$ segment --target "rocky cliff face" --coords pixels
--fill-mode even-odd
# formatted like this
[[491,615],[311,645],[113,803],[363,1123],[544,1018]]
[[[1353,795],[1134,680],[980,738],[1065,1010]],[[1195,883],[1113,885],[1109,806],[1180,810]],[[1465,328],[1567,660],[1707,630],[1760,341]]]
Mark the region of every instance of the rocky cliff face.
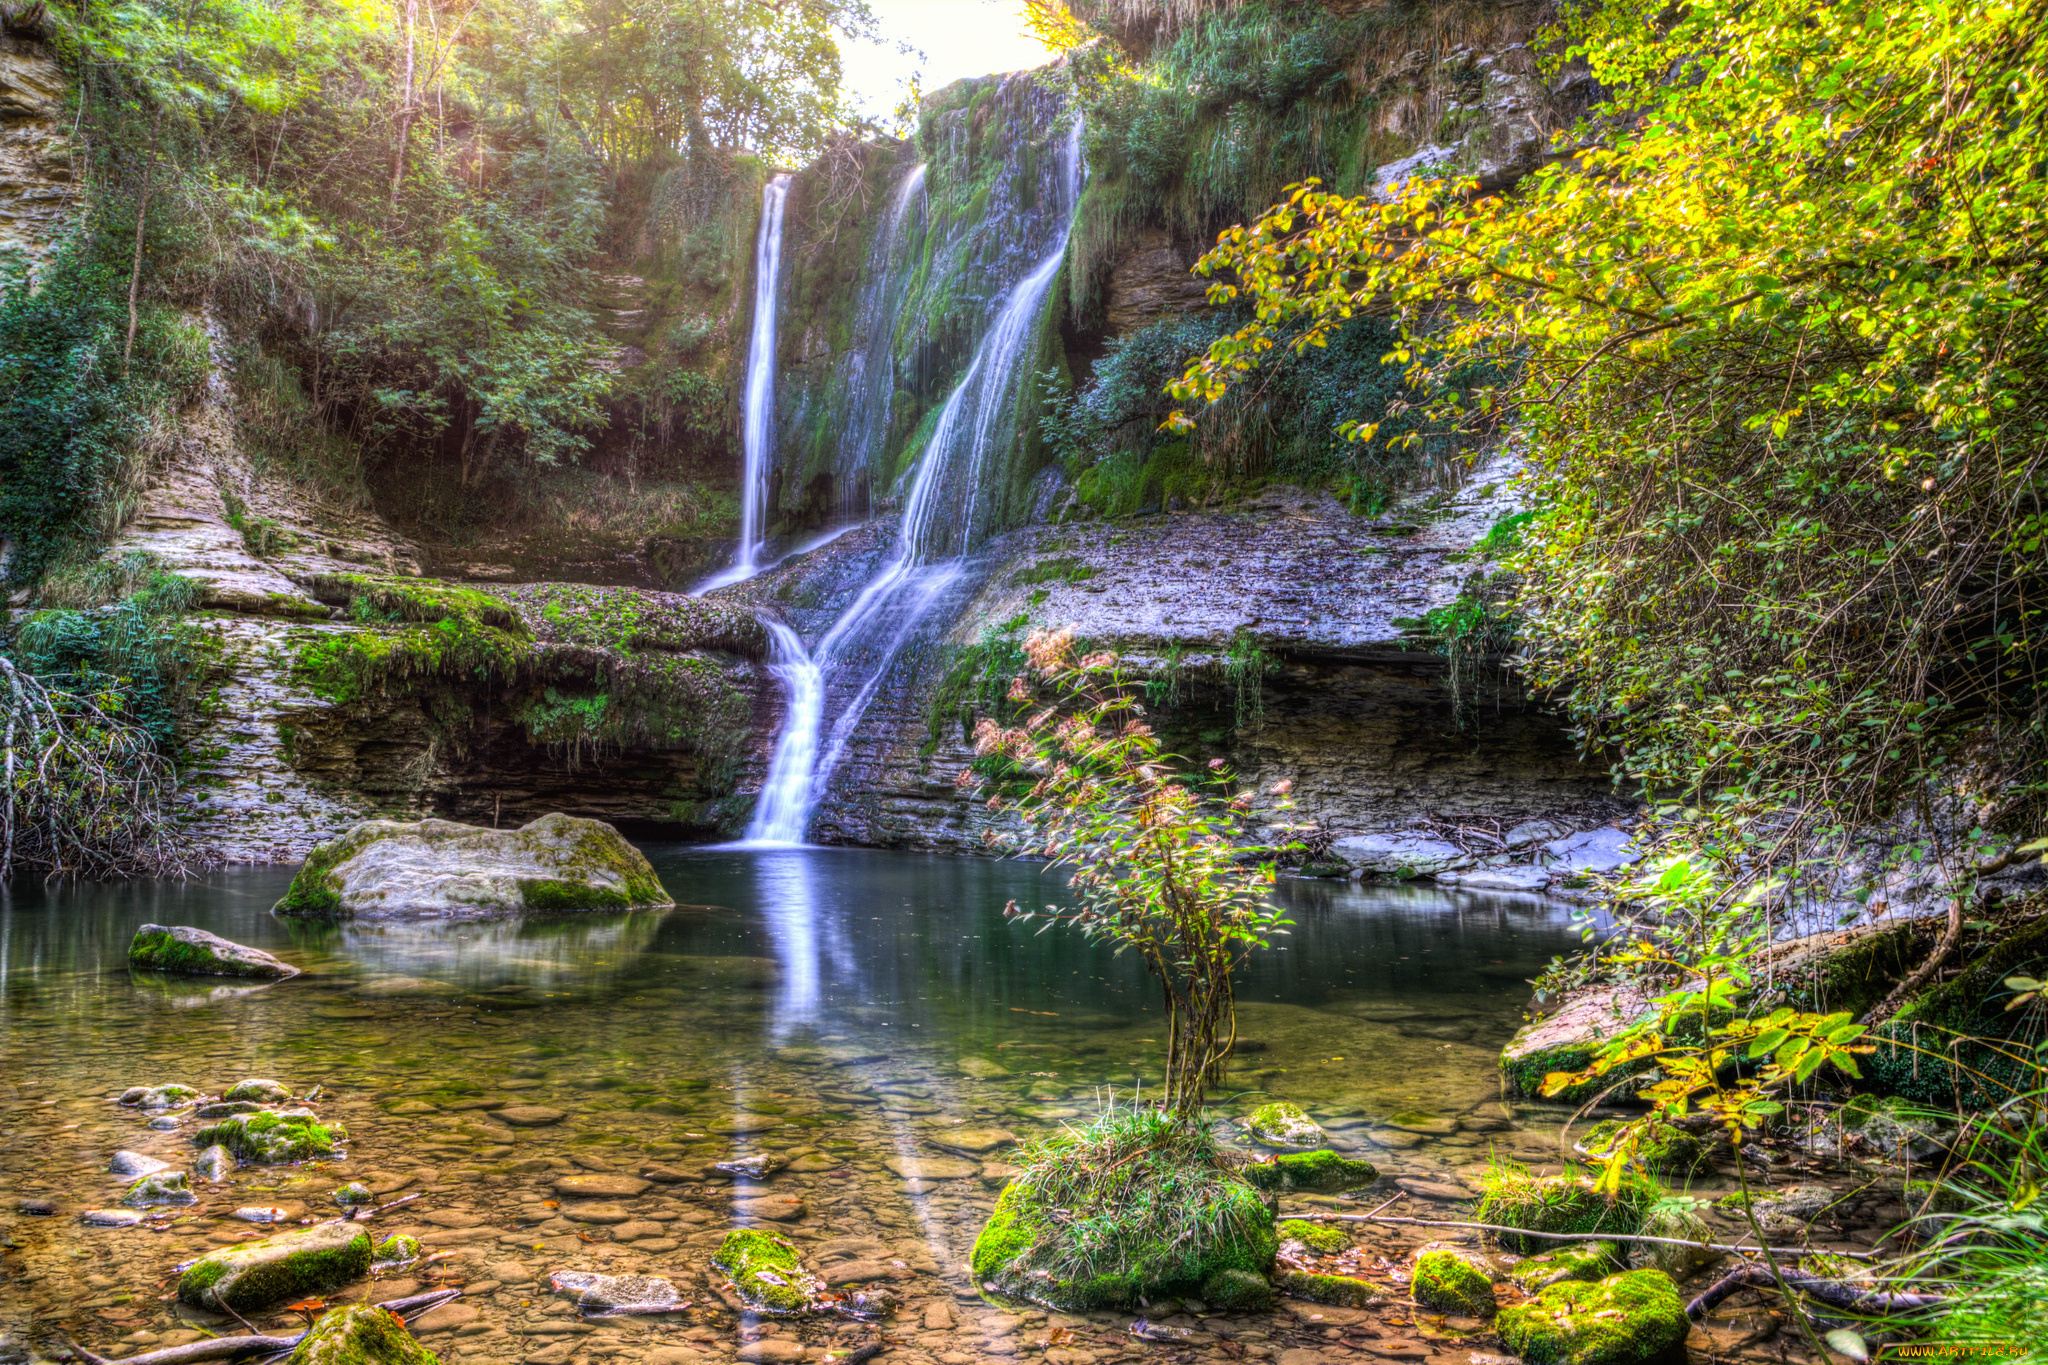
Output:
[[[826,841],[973,852],[993,818],[953,780],[975,757],[967,740],[976,709],[956,685],[962,655],[995,635],[1015,641],[1028,629],[1066,626],[1093,645],[1115,649],[1157,684],[1156,720],[1178,751],[1197,759],[1222,756],[1261,789],[1291,778],[1296,818],[1323,823],[1333,835],[1468,826],[1496,834],[1533,817],[1553,817],[1570,828],[1601,824],[1629,808],[1612,797],[1604,769],[1581,763],[1560,722],[1524,697],[1494,659],[1468,682],[1461,716],[1445,660],[1417,640],[1412,621],[1455,600],[1472,572],[1486,567],[1473,548],[1511,505],[1501,491],[1513,464],[1501,459],[1482,468],[1464,493],[1416,498],[1376,521],[1352,515],[1328,497],[1278,487],[1234,508],[1012,531],[979,555],[886,677],[820,812],[815,836]],[[751,601],[805,629],[829,618],[866,577],[887,536],[876,526],[751,586]]]
[[62,69],[43,42],[10,33],[0,33],[0,258],[15,253],[31,269],[47,255],[67,222],[78,197],[69,140],[61,117],[67,84]]

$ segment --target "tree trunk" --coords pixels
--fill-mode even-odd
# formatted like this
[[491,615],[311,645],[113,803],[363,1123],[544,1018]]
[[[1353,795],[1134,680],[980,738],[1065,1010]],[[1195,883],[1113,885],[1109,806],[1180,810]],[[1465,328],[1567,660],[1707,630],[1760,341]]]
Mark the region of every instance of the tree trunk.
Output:
[[405,54],[401,102],[389,189],[389,209],[394,216],[397,212],[399,192],[414,113],[413,91],[415,71],[414,30],[417,19],[417,0],[407,0],[405,11]]

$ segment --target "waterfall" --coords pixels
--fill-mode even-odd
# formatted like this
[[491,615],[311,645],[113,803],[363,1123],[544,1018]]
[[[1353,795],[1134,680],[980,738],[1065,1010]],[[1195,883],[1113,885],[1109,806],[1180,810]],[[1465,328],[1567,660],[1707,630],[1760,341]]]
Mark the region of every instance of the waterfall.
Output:
[[758,558],[764,543],[770,468],[773,462],[776,328],[784,212],[792,176],[780,173],[763,186],[761,220],[757,236],[752,329],[743,391],[742,430],[744,452],[741,533],[732,564],[695,588],[694,596],[753,577],[759,571]]
[[[944,406],[915,471],[890,558],[810,652],[787,626],[772,626],[777,653],[772,669],[789,689],[791,701],[746,841],[772,844],[801,842],[817,804],[895,656],[923,618],[959,578],[967,555],[993,515],[981,483],[994,445],[1011,430],[1005,418],[1028,383],[1040,311],[1064,258],[1081,181],[1080,126],[1076,121],[1063,144],[1057,179],[1062,198],[1057,240],[1009,292]],[[824,737],[825,683],[834,674],[850,675],[854,690]]]
[[[874,470],[887,440],[897,383],[893,346],[896,323],[915,270],[896,260],[905,238],[902,229],[911,206],[921,201],[928,167],[920,162],[906,175],[893,193],[871,251],[855,319],[855,333],[862,343],[847,356],[845,430],[841,440],[843,468]],[[854,515],[867,515],[863,506]]]

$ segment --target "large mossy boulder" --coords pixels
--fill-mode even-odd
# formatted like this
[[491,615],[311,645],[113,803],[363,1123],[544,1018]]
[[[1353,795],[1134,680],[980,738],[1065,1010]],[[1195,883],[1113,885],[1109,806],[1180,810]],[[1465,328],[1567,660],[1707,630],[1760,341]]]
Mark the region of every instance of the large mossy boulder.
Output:
[[1002,1293],[1065,1311],[1120,1308],[1163,1297],[1195,1297],[1229,1271],[1265,1278],[1272,1266],[1280,1242],[1267,1198],[1245,1181],[1206,1125],[1145,1108],[1108,1113],[1086,1129],[1068,1129],[1032,1145],[1023,1153],[1022,1170],[1004,1190],[970,1254],[975,1279]]
[[1684,1342],[1691,1328],[1675,1282],[1660,1270],[1641,1270],[1615,1275],[1596,1282],[1565,1281],[1542,1290],[1533,1302],[1500,1310],[1494,1328],[1508,1348],[1530,1365],[1647,1365],[1684,1360]]
[[367,1304],[353,1304],[329,1310],[317,1320],[292,1353],[285,1365],[439,1365],[437,1357],[413,1337],[401,1320],[388,1310]]
[[410,916],[460,918],[522,913],[629,910],[674,904],[647,859],[607,823],[554,813],[514,830],[492,830],[433,819],[415,822],[367,821],[313,850],[274,910],[275,914],[338,918]]
[[372,1257],[371,1235],[359,1224],[330,1222],[208,1252],[186,1270],[178,1281],[177,1296],[187,1305],[211,1311],[249,1312],[343,1284],[368,1272]]
[[[1554,1072],[1576,1072],[1585,1069],[1614,1038],[1655,1011],[1647,995],[1632,988],[1596,987],[1568,996],[1557,1011],[1522,1028],[1502,1051],[1499,1063],[1508,1092],[1519,1098],[1539,1098],[1545,1077]],[[1631,1071],[1619,1070],[1569,1088],[1550,1098],[1576,1105],[1625,1078]]]
[[2034,1011],[2005,1009],[2014,993],[2002,983],[2015,972],[2040,977],[2042,961],[2048,961],[2048,916],[2043,916],[1981,946],[1957,976],[1930,988],[1901,1007],[1893,1018],[1872,1028],[1864,1040],[1875,1047],[1860,1063],[1865,1079],[1877,1090],[1902,1096],[1940,1111],[2001,1104],[2039,1084],[2026,1046],[2014,1047],[2008,1041],[2030,1028]]
[[297,976],[301,970],[264,951],[247,947],[194,927],[145,924],[139,927],[129,948],[129,965],[136,969],[174,974],[227,976],[279,980]]

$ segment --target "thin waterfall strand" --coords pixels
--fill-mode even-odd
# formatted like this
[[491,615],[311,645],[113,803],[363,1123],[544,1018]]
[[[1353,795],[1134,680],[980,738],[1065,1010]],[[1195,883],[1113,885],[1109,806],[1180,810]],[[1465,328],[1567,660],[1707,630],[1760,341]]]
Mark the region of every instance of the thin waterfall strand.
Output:
[[732,565],[695,588],[695,596],[748,579],[759,572],[759,556],[764,543],[770,467],[772,463],[777,309],[784,212],[792,177],[785,174],[773,177],[763,188],[761,223],[757,237],[753,321],[743,395],[742,433],[744,451],[741,534]]
[[[977,346],[966,373],[950,395],[915,473],[892,556],[798,666],[801,640],[784,626],[772,626],[777,653],[773,671],[789,685],[792,698],[746,842],[800,843],[834,771],[890,665],[918,624],[960,576],[965,555],[974,547],[981,496],[973,485],[982,478],[998,433],[1006,429],[1000,421],[1028,377],[1039,312],[1063,261],[1081,181],[1080,128],[1076,122],[1064,146],[1061,171],[1067,213],[1053,247],[1008,294],[994,324]],[[834,724],[828,745],[821,745],[825,680],[853,644],[880,636],[881,646],[868,652],[870,666]]]

